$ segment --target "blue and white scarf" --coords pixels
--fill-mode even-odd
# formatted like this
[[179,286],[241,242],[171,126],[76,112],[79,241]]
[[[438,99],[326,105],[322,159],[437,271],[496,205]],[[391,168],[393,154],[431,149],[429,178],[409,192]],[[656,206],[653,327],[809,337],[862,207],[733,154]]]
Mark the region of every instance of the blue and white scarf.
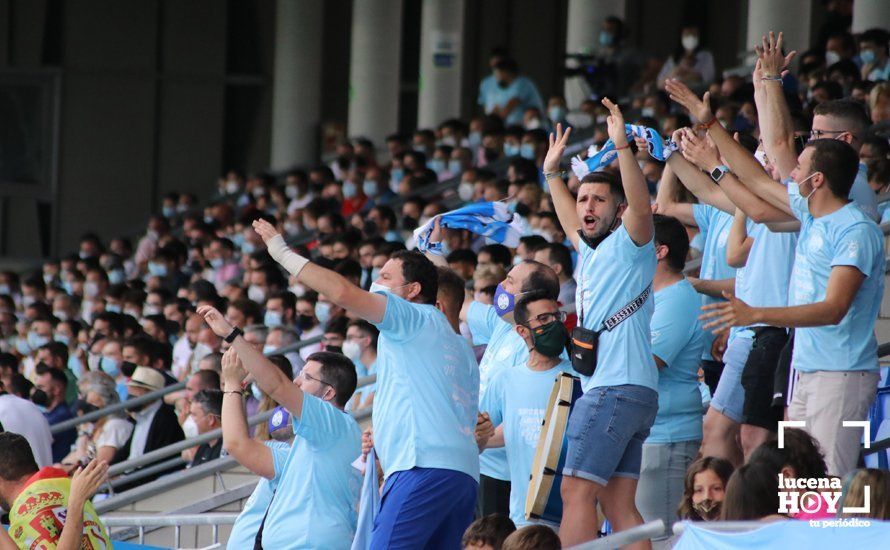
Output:
[[[580,155],[573,158],[571,164],[574,174],[580,179],[590,173],[598,170],[614,161],[618,153],[613,142],[609,138],[600,150],[593,144],[588,150],[588,158],[582,160]],[[658,161],[666,161],[677,148],[673,142],[665,143],[657,131],[651,128],[637,125],[625,124],[628,142],[637,137],[643,137],[647,140],[649,154]]]
[[519,238],[525,234],[525,228],[520,216],[515,216],[509,210],[509,206],[503,202],[476,202],[450,212],[435,217],[425,224],[414,231],[414,237],[417,249],[422,252],[430,252],[441,256],[445,251],[442,242],[434,243],[429,242],[436,219],[440,219],[440,228],[459,229],[464,229],[511,248],[516,248],[519,244]]
[[376,457],[375,452],[372,448],[366,459],[364,476],[361,492],[358,517],[354,539],[350,550],[366,550],[370,548],[371,538],[374,523],[380,509],[381,501],[376,464]]

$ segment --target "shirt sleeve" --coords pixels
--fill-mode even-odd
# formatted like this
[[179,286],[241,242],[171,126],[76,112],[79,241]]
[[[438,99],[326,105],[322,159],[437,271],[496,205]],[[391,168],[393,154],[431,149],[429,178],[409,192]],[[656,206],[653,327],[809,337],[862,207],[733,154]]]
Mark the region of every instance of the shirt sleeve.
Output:
[[658,296],[654,313],[650,323],[652,353],[670,367],[688,343],[689,329],[683,321],[684,317],[680,311],[681,299],[675,295],[669,294],[665,296]]
[[789,199],[789,203],[792,215],[802,222],[811,215],[808,208],[807,200],[800,195],[799,185],[795,182],[789,181],[787,185],[787,190]]
[[487,388],[480,404],[479,411],[488,413],[494,428],[503,423],[504,396],[503,385],[503,374],[507,370],[502,370],[492,379]]
[[498,318],[493,306],[484,304],[475,301],[470,304],[467,314],[467,324],[470,330],[475,345],[487,344],[490,340],[497,322]]
[[706,232],[710,226],[712,211],[712,206],[701,204],[692,204],[693,214],[696,224],[702,232]]
[[345,435],[347,431],[346,413],[314,396],[303,392],[303,406],[299,419],[293,417],[293,427],[295,435],[302,438],[314,448],[323,447]]
[[388,294],[386,307],[383,320],[376,324],[377,328],[389,338],[394,341],[408,341],[422,333],[429,322],[424,306],[413,304],[396,295]]
[[874,273],[878,261],[884,261],[882,240],[874,229],[865,223],[858,223],[844,232],[834,247],[831,267],[842,266],[852,266],[857,268],[867,277]]
[[274,489],[274,484],[277,484],[285,468],[286,462],[291,450],[291,446],[283,442],[273,441],[268,441],[264,443],[270,450],[272,454],[274,473],[274,477],[270,481],[273,485],[273,491]]
[[630,236],[624,224],[622,224],[613,232],[621,245],[621,249],[628,260],[633,261],[647,254],[652,254],[654,259],[654,237],[647,242],[641,245],[637,245]]

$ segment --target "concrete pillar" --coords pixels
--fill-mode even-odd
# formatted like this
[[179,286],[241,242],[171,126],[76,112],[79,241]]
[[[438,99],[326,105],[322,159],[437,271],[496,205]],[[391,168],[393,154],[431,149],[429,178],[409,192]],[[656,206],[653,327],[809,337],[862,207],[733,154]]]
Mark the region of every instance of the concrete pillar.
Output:
[[276,6],[276,18],[272,110],[271,166],[272,170],[282,170],[298,164],[311,162],[316,159],[319,136],[321,93],[322,39],[323,17],[323,0],[278,0]]
[[813,0],[749,0],[748,13],[748,21],[745,48],[752,51],[755,45],[761,44],[761,38],[771,31],[784,33],[784,49],[788,51],[795,50],[802,52],[810,48],[810,31]]
[[385,136],[396,131],[398,126],[400,72],[402,9],[402,0],[355,0],[353,4],[348,125],[349,136],[363,136],[372,140],[379,150],[383,148]]
[[464,26],[464,14],[465,0],[424,0],[422,4],[418,115],[418,126],[422,128],[433,127],[446,119],[460,117],[461,81],[463,58],[462,45]]
[[855,0],[853,6],[853,12],[852,33],[860,33],[869,29],[878,27],[883,28],[890,26],[890,1],[886,0]]
[[[593,54],[598,46],[598,39],[603,20],[609,16],[617,16],[626,20],[626,11],[625,0],[569,0],[567,14],[566,53]],[[570,77],[565,80],[565,89],[564,93],[569,109],[577,108],[587,95],[586,87],[581,77]]]

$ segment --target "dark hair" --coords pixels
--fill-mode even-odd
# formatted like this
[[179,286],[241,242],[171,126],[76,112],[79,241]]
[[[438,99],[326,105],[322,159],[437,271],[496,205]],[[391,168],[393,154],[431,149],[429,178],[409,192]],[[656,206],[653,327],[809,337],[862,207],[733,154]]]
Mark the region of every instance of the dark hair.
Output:
[[586,184],[607,184],[613,197],[617,203],[622,204],[626,202],[626,197],[619,177],[609,172],[601,171],[596,171],[588,174],[581,179],[581,185]]
[[68,383],[67,377],[65,375],[61,370],[51,367],[40,361],[35,368],[35,373],[39,376],[49,374],[52,380],[61,384],[63,389],[67,389]]
[[663,215],[656,214],[653,216],[654,228],[654,236],[656,245],[663,245],[667,246],[669,250],[666,258],[670,268],[678,272],[682,272],[689,249],[689,239],[685,229],[681,222],[675,218]]
[[873,28],[865,31],[859,36],[859,43],[868,42],[873,43],[884,50],[885,53],[888,53],[888,33],[885,29],[879,28]]
[[542,248],[545,248],[548,243],[546,239],[539,235],[528,235],[526,236],[520,237],[520,243],[524,244],[528,252],[534,252]]
[[573,266],[571,252],[566,246],[560,243],[550,243],[542,250],[547,250],[549,258],[550,264],[557,264],[561,266],[563,273],[567,276],[571,277],[573,273]]
[[477,254],[487,253],[491,258],[492,262],[504,266],[505,268],[511,265],[512,259],[512,255],[510,251],[506,246],[499,244],[491,244],[482,247]]
[[750,462],[735,470],[727,484],[721,514],[721,521],[732,521],[758,520],[764,517],[778,513],[780,503],[777,488],[777,477],[770,466],[762,462]]
[[261,306],[252,300],[245,298],[240,298],[229,305],[231,307],[239,311],[244,315],[247,325],[254,324],[261,321],[263,318]]
[[9,368],[14,372],[18,372],[19,366],[19,362],[15,355],[7,352],[0,352],[0,369],[5,368]]
[[[221,417],[223,397],[223,392],[218,389],[209,389],[207,390],[202,390],[196,393],[193,399],[193,402],[199,404],[206,414]],[[208,373],[213,371],[204,371]]]
[[808,478],[819,478],[827,476],[827,466],[819,443],[807,431],[797,428],[784,428],[784,448],[779,448],[777,438],[771,438],[755,449],[749,459],[749,463],[759,461],[772,467],[776,476],[786,466],[793,468],[795,477]]
[[824,102],[816,106],[814,110],[814,115],[828,116],[840,119],[844,123],[846,130],[861,138],[864,131],[870,126],[871,122],[863,106],[860,102],[846,98],[844,99],[837,99]]
[[437,267],[438,287],[437,295],[439,294],[443,295],[444,300],[446,307],[454,307],[459,311],[464,301],[465,293],[465,281],[453,270],[444,266]]
[[39,470],[30,445],[25,437],[19,434],[3,431],[0,435],[0,479],[8,481],[16,481],[33,474]]
[[367,335],[371,337],[371,347],[376,349],[379,335],[379,330],[371,323],[363,319],[357,319],[349,322],[347,329],[350,327],[355,327]]
[[478,262],[476,253],[469,249],[457,249],[448,254],[445,261],[450,264],[453,263],[468,263],[475,267]]
[[514,75],[518,74],[518,65],[514,59],[508,57],[500,60],[492,67],[496,70],[500,70]]
[[336,392],[335,401],[339,406],[344,407],[348,403],[355,391],[357,383],[357,376],[354,362],[340,353],[322,351],[311,354],[306,361],[318,361],[321,365],[321,375],[324,381],[332,386]]
[[269,300],[274,299],[280,299],[282,302],[283,309],[288,310],[295,310],[296,306],[296,296],[292,292],[285,290],[280,290],[272,293],[267,299],[267,305]]
[[532,260],[524,260],[523,263],[532,265],[534,269],[528,276],[522,286],[521,291],[523,292],[538,291],[542,292],[551,299],[558,300],[560,285],[558,277],[553,269],[542,263]]
[[463,534],[461,542],[461,547],[466,547],[472,544],[479,545],[486,545],[491,546],[493,550],[499,550],[507,537],[516,530],[515,524],[509,517],[499,514],[491,514],[474,520]]
[[24,399],[29,399],[30,394],[34,386],[22,373],[16,373],[11,377],[7,391],[10,393]]
[[813,148],[811,167],[813,172],[821,172],[824,176],[831,191],[838,198],[847,199],[859,169],[859,158],[854,149],[847,143],[833,139],[818,139],[808,143],[807,148]]
[[504,541],[501,547],[502,550],[557,550],[562,549],[560,539],[553,529],[545,525],[533,524],[524,527],[510,534]]
[[722,481],[725,487],[734,470],[732,463],[725,459],[718,457],[709,456],[700,458],[693,462],[689,467],[686,472],[684,483],[684,495],[677,512],[680,519],[702,520],[703,518],[696,512],[692,506],[692,496],[694,492],[695,475],[708,470],[714,472]]
[[221,379],[219,373],[213,370],[202,369],[195,372],[192,376],[199,380],[203,389],[219,389],[221,385]]
[[868,145],[876,151],[880,158],[890,158],[890,141],[885,138],[879,137],[875,135],[871,135],[862,140],[862,145]]
[[38,348],[46,350],[56,359],[60,359],[62,363],[66,365],[69,358],[68,346],[61,342],[56,341],[52,341]]
[[289,359],[285,355],[277,354],[276,355],[272,355],[266,358],[273,364],[290,380],[294,379],[293,367]]
[[397,251],[391,257],[392,260],[397,260],[401,262],[402,275],[406,283],[420,283],[421,289],[419,296],[421,304],[435,304],[438,291],[438,275],[434,264],[420,252],[414,250],[410,251]]
[[516,304],[514,310],[514,319],[517,325],[525,325],[529,320],[529,313],[528,309],[530,304],[538,301],[545,300],[556,302],[556,299],[544,291],[538,290],[533,290],[523,295],[516,301]]

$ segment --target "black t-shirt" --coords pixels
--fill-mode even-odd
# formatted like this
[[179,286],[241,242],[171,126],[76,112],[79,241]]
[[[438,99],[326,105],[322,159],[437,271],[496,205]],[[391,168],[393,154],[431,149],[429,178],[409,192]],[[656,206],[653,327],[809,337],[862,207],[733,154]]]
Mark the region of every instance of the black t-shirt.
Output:
[[193,467],[220,457],[223,445],[222,439],[220,438],[215,441],[212,446],[208,443],[204,443],[200,445],[189,467]]

